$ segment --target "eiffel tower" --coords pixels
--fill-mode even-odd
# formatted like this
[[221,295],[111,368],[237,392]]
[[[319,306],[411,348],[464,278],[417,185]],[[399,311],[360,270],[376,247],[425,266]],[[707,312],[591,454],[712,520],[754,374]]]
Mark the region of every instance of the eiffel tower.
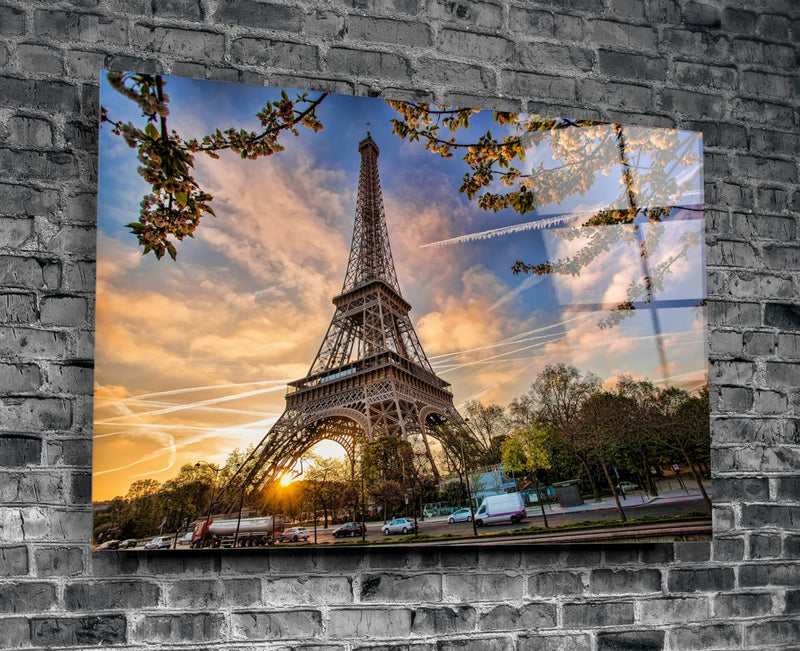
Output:
[[331,440],[341,444],[354,465],[357,446],[383,436],[398,436],[405,440],[422,439],[434,476],[439,477],[428,438],[436,435],[435,427],[446,422],[464,428],[464,421],[455,408],[449,383],[434,374],[409,317],[411,306],[401,293],[391,252],[378,169],[379,148],[369,133],[358,145],[361,163],[353,238],[342,290],[332,301],[336,309],[326,334],[307,375],[289,383],[284,412],[214,502],[230,503],[235,495],[278,479],[286,472],[290,472],[303,454],[321,440]]

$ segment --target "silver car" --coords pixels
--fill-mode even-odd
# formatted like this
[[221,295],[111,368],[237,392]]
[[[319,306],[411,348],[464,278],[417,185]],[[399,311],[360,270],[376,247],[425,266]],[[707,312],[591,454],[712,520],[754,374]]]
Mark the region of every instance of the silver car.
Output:
[[385,536],[394,533],[408,534],[409,533],[416,533],[416,525],[414,521],[406,518],[399,518],[383,526],[382,530]]
[[462,508],[452,513],[448,518],[448,523],[452,524],[458,522],[472,522],[472,513],[471,509],[467,508]]
[[282,532],[277,536],[277,540],[281,542],[292,541],[290,542],[307,541],[312,533],[311,531],[301,527],[293,527]]
[[147,550],[168,549],[172,546],[172,536],[159,536],[154,538],[143,547]]

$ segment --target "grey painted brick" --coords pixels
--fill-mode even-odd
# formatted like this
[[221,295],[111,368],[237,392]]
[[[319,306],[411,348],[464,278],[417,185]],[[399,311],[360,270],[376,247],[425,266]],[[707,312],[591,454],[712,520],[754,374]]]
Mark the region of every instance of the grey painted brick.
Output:
[[478,60],[490,63],[495,62],[502,63],[510,61],[514,52],[514,43],[507,39],[486,34],[448,29],[444,29],[439,31],[439,36],[436,44],[438,49],[447,54],[463,56],[467,52]]
[[504,71],[502,87],[507,92],[517,95],[566,100],[573,100],[576,95],[576,83],[574,79],[557,76],[539,74],[522,71]]
[[0,548],[0,577],[22,576],[28,574],[29,567],[28,560],[28,552],[27,547],[21,546],[4,546]]
[[728,90],[735,88],[738,82],[736,68],[716,66],[687,62],[675,62],[674,67],[674,78],[681,84],[700,88]]
[[589,20],[588,23],[591,35],[594,41],[601,45],[619,46],[632,49],[643,50],[651,50],[655,48],[657,37],[657,31],[650,27],[622,23],[606,20]]
[[718,443],[742,443],[747,444],[756,443],[772,445],[779,443],[783,440],[785,431],[785,423],[779,419],[764,419],[756,417],[750,418],[725,418],[715,419],[712,423],[713,440]]
[[410,78],[411,72],[409,61],[404,57],[392,53],[341,48],[330,48],[327,57],[328,68],[335,71],[340,70],[350,70],[356,75],[366,77],[382,77],[399,80],[405,80]]
[[53,473],[17,471],[13,472],[0,471],[0,502],[5,504],[48,503],[64,503],[65,494],[62,475]]
[[737,272],[729,275],[729,291],[732,296],[747,299],[755,297],[785,299],[793,296],[792,278],[784,277],[765,273]]
[[497,4],[470,0],[434,0],[428,4],[429,14],[431,18],[449,21],[456,25],[462,25],[470,27],[487,28],[498,28],[502,25],[503,17],[503,7]]
[[540,635],[536,634],[520,635],[518,639],[518,647],[519,651],[592,651],[592,641],[588,634],[568,634]]
[[[313,604],[345,604],[353,601],[352,579],[342,576],[318,577],[309,577],[304,576],[300,577],[263,578],[263,599],[265,603],[279,605],[289,605],[298,603]],[[235,568],[237,564],[235,560],[231,565]]]
[[756,33],[761,36],[771,40],[784,40],[790,38],[790,22],[786,16],[767,13],[762,13],[756,20]]
[[732,7],[728,7],[723,9],[721,16],[721,21],[723,29],[730,32],[738,32],[751,33],[755,24],[756,18],[756,14],[750,11]]
[[460,639],[441,640],[436,643],[436,651],[513,651],[515,647],[514,641],[507,637],[499,636],[480,638],[473,634],[469,637]]
[[742,639],[740,628],[733,624],[709,624],[707,625],[675,628],[670,631],[670,641],[674,648],[685,649],[733,649],[741,647]]
[[14,116],[8,120],[9,136],[7,140],[7,144],[35,147],[48,148],[53,145],[53,132],[52,123],[48,120],[43,118],[21,115]]
[[721,19],[718,7],[711,4],[701,2],[689,1],[684,7],[683,16],[687,23],[704,27],[713,28],[717,28],[721,26]]
[[733,587],[734,579],[733,569],[726,567],[716,567],[714,568],[682,569],[670,569],[668,576],[668,587],[670,592],[714,592],[722,590],[728,590]]
[[317,35],[330,38],[337,37],[341,37],[345,34],[344,23],[344,17],[332,11],[326,11],[322,9],[313,9],[306,13],[303,22],[303,33]]
[[43,298],[40,303],[40,320],[43,325],[52,325],[61,326],[80,325],[85,323],[87,319],[88,305],[86,299],[81,297],[67,296],[49,296]]
[[17,7],[2,5],[0,8],[0,33],[5,34],[23,34],[25,29],[25,16],[23,10]]
[[724,116],[726,105],[723,99],[717,94],[710,94],[679,89],[666,89],[662,92],[660,105],[665,110],[685,114],[689,113],[697,116],[711,118],[720,118]]
[[743,336],[744,354],[751,356],[773,356],[777,350],[777,338],[774,332],[750,332],[745,332]]
[[554,604],[533,602],[519,607],[503,604],[497,606],[481,614],[478,624],[480,630],[490,631],[494,630],[501,631],[520,629],[529,630],[537,630],[551,628],[555,628],[557,624],[556,608]]
[[5,586],[0,593],[0,613],[30,613],[50,610],[55,605],[56,597],[56,592],[54,583],[32,582],[24,582]]
[[368,608],[359,609],[352,608],[348,609],[331,609],[326,629],[329,635],[335,638],[403,638],[410,633],[414,618],[412,609],[396,609]]
[[776,497],[781,500],[786,500],[795,502],[800,501],[800,477],[796,476],[790,477],[777,477]]
[[57,289],[60,282],[60,266],[58,261],[31,257],[21,257],[0,255],[0,282],[7,287],[14,287],[36,289]]
[[88,616],[67,618],[61,617],[33,618],[30,622],[31,640],[34,644],[50,648],[68,646],[103,646],[126,643],[127,637],[126,633],[127,623],[124,615],[113,615],[95,616]]
[[156,615],[149,615],[140,620],[135,629],[135,636],[137,640],[150,643],[169,642],[183,642],[190,639],[196,642],[207,642],[221,639],[224,622],[224,615],[217,613],[195,613],[171,615],[162,614]]
[[741,332],[727,331],[717,331],[709,333],[709,338],[710,350],[717,354],[730,355],[734,355],[739,356],[742,350],[743,340],[743,336]]
[[744,385],[748,386],[752,380],[755,370],[753,362],[737,361],[720,361],[716,361],[711,365],[710,374],[716,384]]
[[[796,613],[800,612],[800,590],[790,590],[786,592],[784,612],[787,613]],[[768,595],[763,595],[764,597],[768,597]]]
[[[764,390],[757,390],[755,397],[755,408],[757,412],[766,415],[773,415],[782,414],[786,412],[788,408],[788,400],[786,395],[776,391]],[[781,347],[782,335],[779,339],[779,354],[784,356],[781,352]]]
[[3,641],[5,648],[25,648],[30,646],[30,624],[27,619],[19,617],[6,617],[0,619],[0,637]]
[[739,413],[748,411],[753,408],[754,400],[754,394],[752,389],[737,387],[720,387],[720,409],[723,411],[733,411]]
[[655,569],[635,570],[623,570],[593,569],[590,574],[589,584],[591,592],[597,594],[641,593],[656,592],[661,591],[661,572]]
[[413,47],[424,47],[432,44],[432,40],[430,27],[422,22],[363,16],[349,16],[347,23],[347,34],[353,39]]
[[203,10],[201,0],[153,0],[152,5],[153,15],[157,17],[172,18],[183,18],[195,20],[199,20],[203,18]]
[[446,600],[453,600],[461,602],[467,602],[501,600],[514,600],[522,598],[523,586],[522,578],[518,576],[510,576],[503,574],[445,574],[443,588]]
[[35,364],[6,364],[0,363],[0,386],[3,386],[8,393],[19,393],[32,392],[38,389],[42,383],[41,373],[39,367]]
[[708,599],[704,597],[693,597],[677,598],[672,597],[660,599],[642,599],[639,603],[639,614],[636,622],[646,625],[653,625],[679,623],[695,620],[705,620],[710,614],[710,604]]
[[257,605],[261,600],[261,581],[257,578],[235,579],[216,580],[212,579],[190,580],[179,580],[170,585],[167,599],[167,603],[178,608],[203,609],[213,607],[235,606],[246,607]]
[[662,42],[665,49],[673,54],[678,54],[722,62],[728,60],[730,56],[730,43],[728,37],[724,35],[713,35],[705,31],[676,28],[668,28],[663,30]]
[[167,54],[176,54],[186,57],[191,57],[196,60],[213,59],[221,59],[224,52],[225,35],[203,30],[191,30],[167,27],[156,27],[137,24],[131,37],[140,47],[153,48],[157,51]]
[[800,386],[800,367],[796,363],[788,362],[766,362],[766,379],[770,386],[777,386],[796,387]]
[[90,390],[93,378],[93,369],[85,365],[62,365],[58,364],[49,366],[47,374],[47,380],[46,385],[48,390],[61,394],[87,394]]
[[0,398],[0,431],[32,431],[63,429],[69,428],[71,420],[71,402],[55,398]]
[[300,8],[277,3],[263,2],[248,0],[221,0],[217,6],[214,17],[223,21],[250,27],[297,32],[300,28],[302,17],[302,12]]
[[642,631],[620,632],[607,632],[599,633],[597,637],[597,651],[621,651],[629,649],[636,649],[639,651],[661,651],[664,647],[664,639],[665,635],[664,631]]
[[497,84],[496,77],[493,71],[478,65],[462,63],[438,59],[423,58],[416,61],[415,68],[417,78],[429,81],[435,84],[441,84],[454,89],[470,89],[474,91],[478,89],[491,90],[495,89]]
[[712,543],[713,557],[715,561],[730,563],[734,561],[741,561],[744,557],[744,539],[740,536],[723,537],[722,535],[716,535]]
[[598,57],[600,70],[611,77],[626,79],[655,80],[662,80],[666,79],[667,64],[665,59],[646,55],[604,50],[599,50]]
[[708,300],[708,316],[709,322],[719,326],[761,326],[761,308],[759,304],[754,302],[740,302],[713,300]]
[[475,609],[471,606],[465,606],[437,607],[421,607],[416,609],[413,614],[412,635],[440,635],[457,633],[474,630],[477,618]]
[[36,574],[41,577],[58,576],[72,576],[81,574],[84,570],[84,551],[78,547],[41,547],[35,550],[35,557]]
[[776,327],[786,330],[800,330],[800,307],[793,304],[786,304],[769,302],[765,304],[764,315],[764,325]]
[[592,69],[594,61],[593,53],[586,49],[569,45],[554,44],[543,42],[524,42],[517,45],[516,56],[517,63],[525,69],[532,70],[562,69],[569,71],[587,71]]
[[771,595],[760,593],[738,593],[736,594],[719,594],[714,597],[714,613],[716,617],[728,619],[731,618],[745,618],[765,615],[771,611],[773,603]]
[[744,504],[742,507],[742,524],[746,527],[752,528],[761,527],[777,527],[784,530],[788,530],[800,528],[800,506],[781,504]]
[[732,41],[732,49],[734,57],[743,63],[750,64],[760,64],[770,66],[771,69],[780,68],[789,70],[795,68],[800,61],[797,51],[791,46],[765,42],[756,40],[737,38]]
[[509,14],[509,26],[512,31],[543,36],[556,35],[555,18],[551,12],[542,10],[522,7],[511,7]]
[[764,644],[771,645],[774,649],[777,645],[790,644],[795,644],[800,637],[800,620],[796,618],[782,621],[770,621],[761,623],[757,623],[747,626],[745,632],[744,643],[751,646]]
[[33,464],[37,464],[41,463],[42,451],[42,442],[40,438],[32,435],[12,434],[7,434],[0,437],[0,466],[5,467],[18,467]]
[[590,628],[608,626],[618,626],[634,624],[634,602],[594,602],[592,603],[565,603],[563,607],[563,626],[568,627],[579,627]]
[[437,602],[441,600],[442,594],[442,579],[440,574],[411,575],[407,576],[394,574],[366,574],[361,577],[359,592],[360,600],[367,602],[373,601],[383,603],[408,602]]
[[[58,192],[50,189],[41,189],[20,185],[15,185],[0,183],[0,211],[6,213],[9,207],[14,206],[17,214],[33,216],[53,214],[58,207]],[[3,84],[0,80],[0,89]]]
[[88,611],[105,610],[123,610],[148,607],[158,603],[160,591],[156,584],[144,581],[117,581],[101,581],[89,583],[72,583],[66,587],[64,598],[65,605],[68,610]]
[[59,51],[54,48],[31,43],[22,43],[17,46],[17,62],[22,72],[27,73],[39,73],[49,75],[61,75],[64,71],[63,55]]
[[581,573],[566,571],[549,571],[532,574],[529,578],[528,583],[528,594],[532,597],[537,598],[550,597],[560,595],[564,595],[581,594],[585,592],[584,579]]
[[[705,541],[693,541],[689,542],[675,542],[675,560],[693,563],[707,561],[711,556],[711,544]],[[716,487],[719,480],[714,479],[714,497],[717,497]],[[767,486],[766,490],[769,490]]]

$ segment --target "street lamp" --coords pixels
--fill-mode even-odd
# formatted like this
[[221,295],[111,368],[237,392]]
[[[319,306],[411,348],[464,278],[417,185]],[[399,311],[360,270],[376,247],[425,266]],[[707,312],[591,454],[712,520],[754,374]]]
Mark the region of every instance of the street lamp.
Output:
[[[468,500],[470,505],[471,519],[473,530],[474,537],[478,537],[477,526],[475,519],[475,515],[469,478],[469,472],[464,451],[463,438],[461,438],[460,443],[462,462],[464,470]],[[466,434],[469,428],[468,423],[469,419],[467,417],[464,421],[465,426],[461,432]]]
[[196,469],[205,466],[211,469],[215,473],[212,480],[212,489],[204,529],[204,536],[208,534],[208,530],[211,514],[214,499],[216,490],[216,481],[217,475],[222,469],[204,461],[200,461],[195,464]]

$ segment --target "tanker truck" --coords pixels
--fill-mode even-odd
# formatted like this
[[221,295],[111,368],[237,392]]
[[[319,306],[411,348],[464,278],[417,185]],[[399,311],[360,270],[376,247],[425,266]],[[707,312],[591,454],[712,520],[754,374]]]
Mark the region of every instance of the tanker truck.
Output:
[[192,548],[237,546],[244,547],[271,545],[274,541],[275,535],[281,533],[286,520],[285,516],[279,514],[275,516],[232,518],[221,516],[214,516],[208,520],[204,519],[196,521],[191,543]]

